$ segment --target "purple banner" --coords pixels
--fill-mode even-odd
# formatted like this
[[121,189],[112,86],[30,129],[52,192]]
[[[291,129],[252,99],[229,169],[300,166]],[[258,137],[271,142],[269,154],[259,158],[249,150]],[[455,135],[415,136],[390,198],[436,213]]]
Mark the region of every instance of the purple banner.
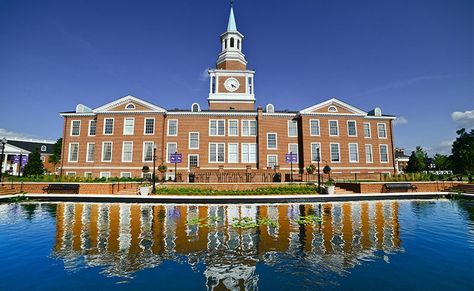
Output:
[[182,154],[170,154],[170,163],[182,163]]
[[[22,165],[26,165],[28,162],[28,155],[22,155]],[[20,160],[20,155],[15,155],[13,158],[13,162],[14,164],[18,164]]]
[[296,163],[297,161],[297,154],[295,153],[290,153],[285,155],[285,159],[287,163]]

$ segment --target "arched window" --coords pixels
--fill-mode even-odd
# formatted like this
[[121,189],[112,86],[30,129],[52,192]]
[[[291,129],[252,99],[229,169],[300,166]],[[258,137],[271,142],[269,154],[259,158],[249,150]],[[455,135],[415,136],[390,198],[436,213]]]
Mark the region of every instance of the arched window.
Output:
[[270,104],[267,104],[266,108],[266,112],[269,113],[274,113],[274,105]]
[[237,40],[237,47],[240,51],[240,40]]
[[135,109],[135,105],[132,103],[130,103],[126,105],[125,109],[127,110],[131,110]]
[[374,115],[377,116],[381,116],[382,114],[381,109],[378,107],[377,106],[374,110]]
[[199,104],[197,103],[193,103],[192,106],[191,111],[194,112],[199,112],[201,111],[200,108]]
[[44,152],[48,149],[47,148],[46,145],[42,145],[41,147],[41,151]]
[[230,47],[234,47],[234,38],[232,38],[234,37],[230,38]]
[[338,111],[336,107],[335,106],[331,106],[328,108],[328,112],[337,112]]

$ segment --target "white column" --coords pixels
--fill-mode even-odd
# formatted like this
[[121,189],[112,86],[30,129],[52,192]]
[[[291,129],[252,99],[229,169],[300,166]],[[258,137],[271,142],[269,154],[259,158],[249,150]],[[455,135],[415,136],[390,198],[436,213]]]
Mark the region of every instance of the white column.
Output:
[[7,169],[7,153],[5,153],[3,159],[3,164],[2,171],[4,174]]

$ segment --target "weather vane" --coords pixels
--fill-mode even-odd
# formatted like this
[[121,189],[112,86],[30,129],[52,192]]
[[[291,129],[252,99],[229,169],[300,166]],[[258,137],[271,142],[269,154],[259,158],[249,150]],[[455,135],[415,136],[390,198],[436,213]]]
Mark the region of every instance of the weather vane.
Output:
[[230,0],[230,4],[232,8],[233,7],[234,1],[235,0]]

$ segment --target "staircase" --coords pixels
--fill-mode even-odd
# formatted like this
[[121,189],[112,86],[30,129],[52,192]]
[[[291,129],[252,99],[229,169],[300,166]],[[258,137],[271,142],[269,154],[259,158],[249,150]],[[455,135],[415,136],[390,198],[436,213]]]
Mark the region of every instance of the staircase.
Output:
[[460,192],[470,194],[474,194],[474,184],[470,183],[471,184],[461,184],[447,189],[443,192]]
[[347,190],[343,188],[336,186],[335,189],[335,194],[355,194],[355,192],[353,191]]
[[10,195],[19,193],[20,192],[15,189],[11,189],[11,187],[7,186],[1,186],[0,184],[0,195]]

